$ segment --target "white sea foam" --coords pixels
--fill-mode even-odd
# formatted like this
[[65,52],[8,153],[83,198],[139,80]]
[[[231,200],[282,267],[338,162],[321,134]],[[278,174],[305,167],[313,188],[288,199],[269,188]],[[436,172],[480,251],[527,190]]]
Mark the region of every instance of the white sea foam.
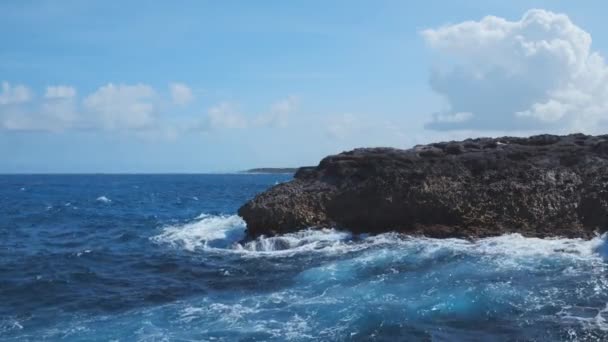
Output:
[[447,253],[464,254],[496,259],[499,266],[510,267],[525,267],[525,260],[532,258],[553,258],[594,259],[598,261],[608,257],[608,246],[605,236],[599,236],[590,240],[561,238],[551,238],[545,239],[525,237],[519,234],[510,234],[471,241],[462,239],[439,239],[420,237],[413,237],[396,233],[388,233],[371,236],[365,235],[354,236],[350,233],[333,229],[308,229],[272,237],[262,237],[243,243],[239,242],[245,237],[246,224],[238,215],[226,215],[222,216],[201,214],[193,222],[165,227],[161,233],[151,239],[157,242],[163,243],[193,251],[199,248],[223,252],[238,253],[248,256],[288,256],[298,253],[312,252],[339,253],[354,252],[375,247],[391,247],[400,253],[406,252],[419,258],[432,257]]
[[16,319],[11,317],[11,318],[5,317],[7,318],[4,318],[0,319],[0,333],[7,333],[16,330],[23,330],[23,325]]
[[110,200],[112,199],[110,199],[105,196],[101,196],[96,199],[96,200],[100,202],[107,203],[113,202]]
[[602,331],[608,331],[608,302],[605,307],[602,309],[591,307],[583,307],[565,306],[558,314],[563,320],[570,321],[581,324],[585,329],[590,330],[598,329]]
[[210,248],[217,249],[228,248],[234,243],[240,240],[244,237],[245,227],[245,223],[240,217],[235,215],[229,216],[214,216],[202,214],[197,217],[195,221],[181,225],[172,225],[164,228],[161,234],[152,237],[152,240],[161,243],[165,243],[176,247],[180,247],[192,252],[198,248]]
[[246,224],[238,215],[222,216],[209,215],[204,213],[195,218],[193,222],[165,227],[159,235],[152,237],[155,242],[168,244],[174,247],[179,247],[191,251],[198,249],[203,249],[223,252],[238,253],[251,256],[287,256],[296,253],[319,250],[325,251],[345,249],[345,241],[351,240],[351,234],[332,229],[306,230],[274,237],[260,237],[254,240],[242,244],[238,243],[245,237]]
[[[525,237],[520,234],[515,233],[500,236],[480,239],[472,241],[460,239],[436,239],[420,237],[406,237],[392,238],[386,243],[396,243],[406,247],[423,247],[421,253],[432,254],[442,250],[447,250],[455,252],[465,252],[469,254],[493,256],[503,256],[511,258],[534,257],[548,257],[562,255],[575,258],[601,257],[601,253],[597,253],[605,247],[605,237],[597,237],[592,240],[560,238],[549,238],[545,239]],[[387,233],[368,238],[373,240],[386,239]]]
[[[273,310],[269,308],[267,298],[258,298],[254,297],[239,303],[210,303],[205,301],[198,306],[189,305],[181,309],[180,314],[178,319],[180,323],[190,324],[205,323],[206,326],[225,326],[238,327],[250,332],[257,332],[271,335],[274,339],[290,341],[314,340],[313,329],[306,318],[296,314],[288,314],[285,319],[280,321],[273,319],[264,319],[264,315],[271,314]],[[272,296],[276,295],[278,293],[273,293]]]
[[261,237],[243,244],[239,244],[235,245],[236,250],[255,255],[273,255],[277,256],[282,255],[290,255],[297,253],[312,251],[325,251],[323,252],[344,250],[349,248],[349,242],[352,238],[351,233],[339,231],[332,229],[308,229],[305,230],[273,237]]

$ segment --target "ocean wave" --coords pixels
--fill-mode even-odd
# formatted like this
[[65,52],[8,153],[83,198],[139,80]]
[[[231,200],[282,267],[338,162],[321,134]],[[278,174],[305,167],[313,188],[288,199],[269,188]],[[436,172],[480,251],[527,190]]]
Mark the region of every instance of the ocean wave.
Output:
[[[540,239],[511,234],[481,239],[436,239],[393,233],[374,235],[354,234],[336,229],[306,229],[291,233],[245,240],[246,224],[237,216],[226,214],[267,186],[271,186],[276,177],[161,176],[89,177],[85,183],[78,175],[72,182],[61,177],[42,182],[34,181],[7,187],[1,216],[7,219],[4,230],[0,228],[5,248],[3,274],[6,281],[0,297],[0,340],[123,340],[134,341],[165,340],[246,340],[295,341],[394,340],[396,335],[405,340],[479,340],[508,341],[551,340],[608,341],[608,244],[605,237],[590,239]],[[36,193],[31,196],[11,196],[23,186]],[[107,188],[108,180],[117,181],[111,192]],[[113,202],[96,201],[102,194]]]
[[263,236],[247,242],[242,241],[245,236],[246,223],[238,215],[218,215],[200,214],[194,221],[179,225],[166,226],[160,234],[150,238],[155,242],[162,243],[192,251],[200,249],[243,254],[247,256],[290,256],[297,253],[315,252],[336,253],[356,252],[364,249],[382,247],[393,247],[392,250],[404,255],[429,258],[449,254],[471,255],[489,258],[496,258],[503,267],[526,267],[526,260],[530,258],[562,258],[603,260],[608,258],[608,246],[605,235],[591,239],[549,238],[544,239],[524,236],[516,233],[474,240],[455,239],[441,239],[411,236],[397,233],[387,233],[376,235],[354,235],[348,232],[332,229],[307,229],[296,232],[270,237]]
[[196,217],[194,221],[179,225],[171,225],[164,228],[161,233],[151,238],[155,242],[169,245],[173,247],[183,248],[189,251],[194,251],[198,249],[217,252],[237,253],[250,256],[288,256],[298,253],[314,251],[331,251],[348,250],[353,238],[352,234],[332,229],[309,229],[273,237],[260,237],[252,241],[242,242],[245,237],[246,224],[238,215],[210,215],[204,213]]
[[212,249],[225,249],[229,248],[235,243],[243,239],[245,235],[245,223],[238,215],[224,216],[217,216],[201,214],[192,222],[180,225],[173,225],[165,227],[161,233],[151,238],[154,242],[167,244],[176,247],[184,248],[189,251],[194,251],[199,248]]
[[112,202],[111,199],[110,199],[105,196],[99,196],[96,200],[103,203],[108,203]]

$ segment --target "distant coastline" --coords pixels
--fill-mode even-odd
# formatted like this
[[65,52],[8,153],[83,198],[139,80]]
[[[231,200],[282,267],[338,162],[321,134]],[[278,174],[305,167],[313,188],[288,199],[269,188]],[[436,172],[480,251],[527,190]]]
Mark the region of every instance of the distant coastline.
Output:
[[295,173],[298,169],[299,168],[252,168],[254,169],[249,169],[241,172],[246,173],[256,173],[275,174],[291,174]]

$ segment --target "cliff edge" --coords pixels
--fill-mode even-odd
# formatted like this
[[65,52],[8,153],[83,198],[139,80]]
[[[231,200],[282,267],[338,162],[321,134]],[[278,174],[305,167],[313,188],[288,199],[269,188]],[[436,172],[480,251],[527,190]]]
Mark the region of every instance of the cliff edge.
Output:
[[482,138],[422,145],[406,150],[387,148],[364,148],[325,157],[317,167],[299,168],[292,181],[277,185],[260,194],[240,208],[238,212],[246,222],[249,237],[287,233],[304,228],[334,227],[358,233],[380,233],[390,231],[433,237],[483,237],[517,232],[527,236],[545,237],[556,236],[588,238],[608,230],[608,135],[592,136],[575,134],[567,136],[541,135],[525,138],[510,137],[494,138]]

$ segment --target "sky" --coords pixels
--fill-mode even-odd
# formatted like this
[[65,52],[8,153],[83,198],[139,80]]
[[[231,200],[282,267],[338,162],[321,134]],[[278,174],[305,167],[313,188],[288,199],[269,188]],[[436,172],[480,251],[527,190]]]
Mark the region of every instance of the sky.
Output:
[[176,173],[231,172],[257,167],[291,167],[317,164],[322,157],[359,147],[382,146],[408,148],[417,144],[482,136],[585,133],[602,135],[608,131],[608,29],[605,19],[608,3],[601,1],[500,1],[496,0],[444,1],[168,1],[58,1],[4,0],[0,6],[0,173]]

